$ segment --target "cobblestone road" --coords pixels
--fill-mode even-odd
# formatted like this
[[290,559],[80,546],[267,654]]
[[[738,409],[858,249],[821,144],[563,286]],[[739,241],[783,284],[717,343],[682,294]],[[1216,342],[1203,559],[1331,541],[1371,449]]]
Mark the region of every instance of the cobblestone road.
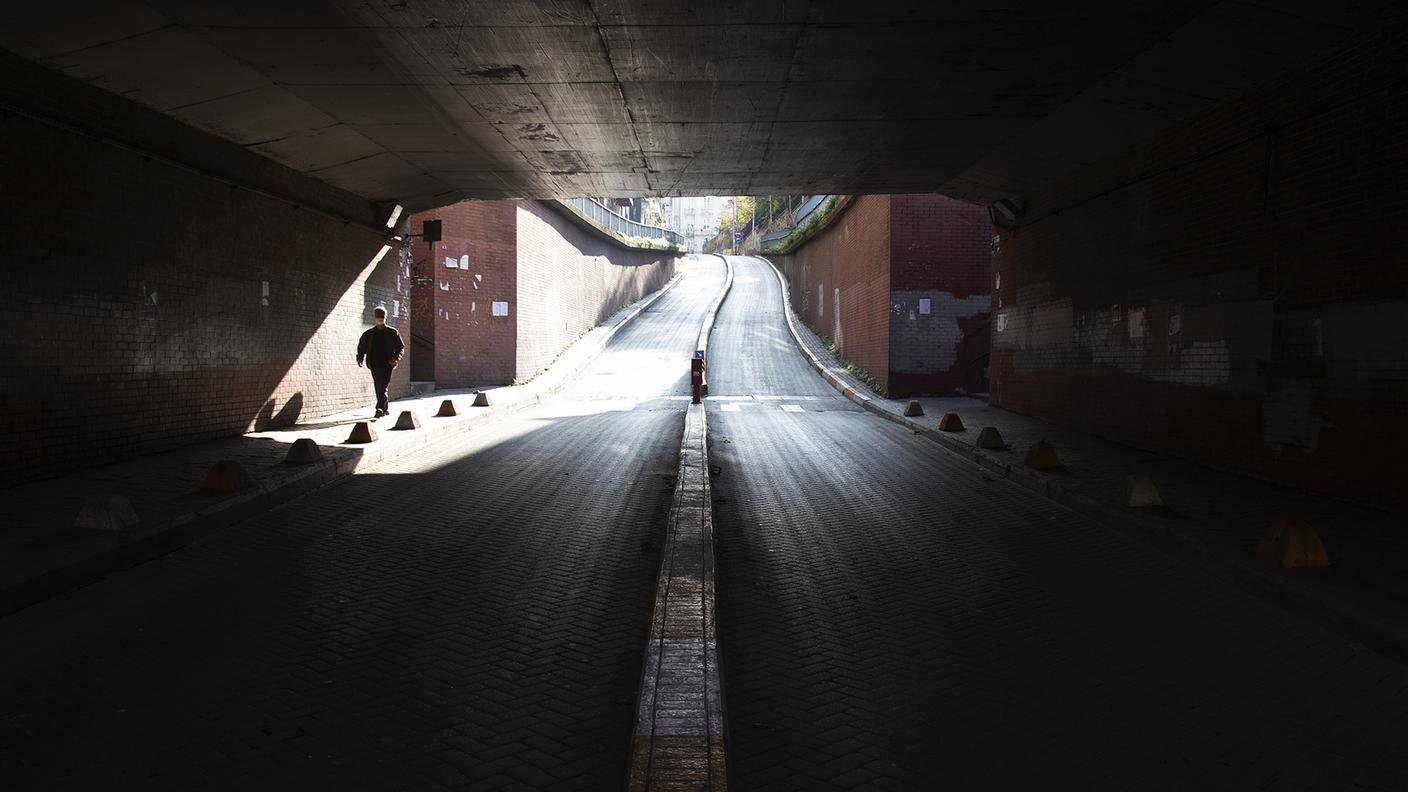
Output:
[[630,325],[562,398],[379,468],[187,548],[0,622],[0,789],[618,789],[623,784],[634,704],[687,392],[687,361],[704,312],[722,284],[723,266],[707,257],[676,287]]
[[842,401],[802,360],[785,333],[776,279],[762,262],[735,258],[737,278],[719,318],[711,354],[710,455],[722,472],[714,481],[719,534],[719,633],[729,718],[732,782],[737,790],[904,789],[1323,790],[1408,789],[1408,670],[1182,562],[1120,537],[1003,481],[996,481],[927,440]]

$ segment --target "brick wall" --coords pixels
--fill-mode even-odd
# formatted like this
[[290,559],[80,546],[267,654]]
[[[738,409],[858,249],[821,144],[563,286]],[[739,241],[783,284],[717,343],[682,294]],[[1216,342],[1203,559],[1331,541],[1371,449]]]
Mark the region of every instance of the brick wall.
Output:
[[[38,478],[187,444],[373,404],[370,376],[355,365],[355,345],[378,302],[399,313],[408,274],[395,251],[372,264],[384,241],[378,232],[225,183],[27,116],[5,114],[0,122],[0,228],[6,241],[7,314],[16,331],[0,336],[0,355],[8,365],[0,390],[10,430],[0,435],[0,468],[9,482]],[[190,130],[192,140],[236,161],[246,153]],[[404,366],[392,384],[397,394],[407,390]]]
[[[412,363],[419,378],[435,381],[438,388],[458,388],[507,383],[529,377],[546,368],[563,349],[616,311],[663,286],[674,275],[676,254],[626,248],[582,227],[540,201],[466,201],[413,216],[410,227],[418,234],[425,219],[441,219],[443,238],[432,251],[418,239],[412,248],[419,276],[412,297],[416,317],[427,317],[415,323],[417,342]],[[492,316],[494,302],[503,303],[506,315]]]
[[1408,193],[1408,96],[1400,65],[1408,60],[1406,31],[1392,28],[1301,71],[1072,176],[1058,187],[1027,197],[1026,215],[1018,231],[1000,230],[995,270],[993,397],[1000,405],[1142,446],[1293,484],[1403,508],[1408,391]]
[[992,228],[985,208],[935,194],[891,195],[890,301],[889,390],[893,396],[948,393],[960,389],[971,392],[985,390],[988,358],[988,314],[991,303],[991,246]]
[[[844,356],[874,376],[894,396],[984,390],[987,363],[991,235],[986,209],[939,195],[859,195],[832,224],[788,255],[772,257],[787,275],[793,304],[809,324],[837,341]],[[836,312],[837,288],[840,292],[840,313]]]
[[772,257],[787,277],[792,304],[809,325],[836,341],[843,355],[873,376],[884,386],[889,387],[890,265],[890,195],[857,196],[836,221],[789,254]]
[[518,238],[516,322],[518,326],[516,376],[524,379],[546,368],[568,345],[626,305],[662,287],[674,275],[677,254],[625,248],[573,222],[543,203],[527,201],[518,203],[517,220]]
[[[411,251],[419,276],[412,297],[414,316],[427,318],[413,323],[416,338],[412,362],[418,379],[434,380],[438,388],[462,388],[511,382],[515,376],[515,349],[517,334],[514,306],[518,303],[516,266],[518,246],[517,211],[514,201],[464,201],[411,217],[412,232],[419,233],[425,219],[442,219],[442,240],[432,246],[416,238]],[[495,301],[509,304],[510,310],[507,316],[492,316]]]

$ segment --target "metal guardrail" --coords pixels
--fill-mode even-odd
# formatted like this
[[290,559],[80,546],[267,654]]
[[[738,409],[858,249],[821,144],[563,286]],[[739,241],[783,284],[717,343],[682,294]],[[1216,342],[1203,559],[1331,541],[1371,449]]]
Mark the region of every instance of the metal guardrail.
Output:
[[767,233],[762,238],[762,243],[766,244],[784,239],[798,227],[802,225],[806,218],[820,207],[831,195],[812,195],[797,211],[792,227]]
[[687,246],[687,241],[683,235],[675,231],[661,227],[648,225],[630,220],[614,212],[604,205],[588,197],[561,199],[566,203],[570,203],[595,224],[601,227],[631,237],[653,238],[664,239],[674,244]]
[[818,208],[830,195],[814,195],[799,209],[794,221],[794,225],[801,225],[805,218]]

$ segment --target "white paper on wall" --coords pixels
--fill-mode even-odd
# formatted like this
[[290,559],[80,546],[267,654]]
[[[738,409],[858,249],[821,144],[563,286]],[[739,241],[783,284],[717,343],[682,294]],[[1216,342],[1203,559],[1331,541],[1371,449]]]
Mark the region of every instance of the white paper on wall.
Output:
[[508,316],[508,302],[504,301],[492,301],[492,316]]
[[469,270],[469,258],[467,254],[460,256],[459,263],[459,268],[465,270]]
[[458,261],[453,257],[448,257],[448,256],[444,259],[445,267],[450,268],[458,268]]
[[931,298],[921,298],[919,301],[919,306],[918,311],[920,315],[929,315],[931,312]]

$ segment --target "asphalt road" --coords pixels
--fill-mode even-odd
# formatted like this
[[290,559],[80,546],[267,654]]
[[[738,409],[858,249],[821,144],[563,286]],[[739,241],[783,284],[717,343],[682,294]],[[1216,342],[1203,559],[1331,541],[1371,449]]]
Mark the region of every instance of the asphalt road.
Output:
[[703,315],[721,285],[724,267],[708,256],[689,268],[685,280],[622,330],[594,363],[559,399],[387,464],[155,561],[0,621],[0,789],[537,789],[616,790],[623,785],[636,692],[688,389],[688,362]]
[[[641,315],[564,394],[544,405],[431,447],[85,589],[0,620],[0,789],[619,789],[624,778],[633,707],[687,390],[686,365],[701,318],[721,282],[722,267],[705,259],[680,286]],[[709,421],[719,542],[719,631],[729,720],[731,781],[735,789],[1403,789],[1408,778],[1408,671],[1187,563],[1132,542],[966,464],[930,441],[855,408],[806,367],[785,331],[776,279],[761,261],[738,259],[736,281],[711,341]]]
[[778,282],[764,262],[738,258],[733,291],[721,310],[710,349],[709,460],[722,468],[714,483],[719,543],[718,627],[729,725],[731,781],[734,790],[1249,789],[1408,789],[1408,671],[1201,569],[1120,536],[961,461],[932,441],[861,410],[839,396],[802,360],[784,326]]

